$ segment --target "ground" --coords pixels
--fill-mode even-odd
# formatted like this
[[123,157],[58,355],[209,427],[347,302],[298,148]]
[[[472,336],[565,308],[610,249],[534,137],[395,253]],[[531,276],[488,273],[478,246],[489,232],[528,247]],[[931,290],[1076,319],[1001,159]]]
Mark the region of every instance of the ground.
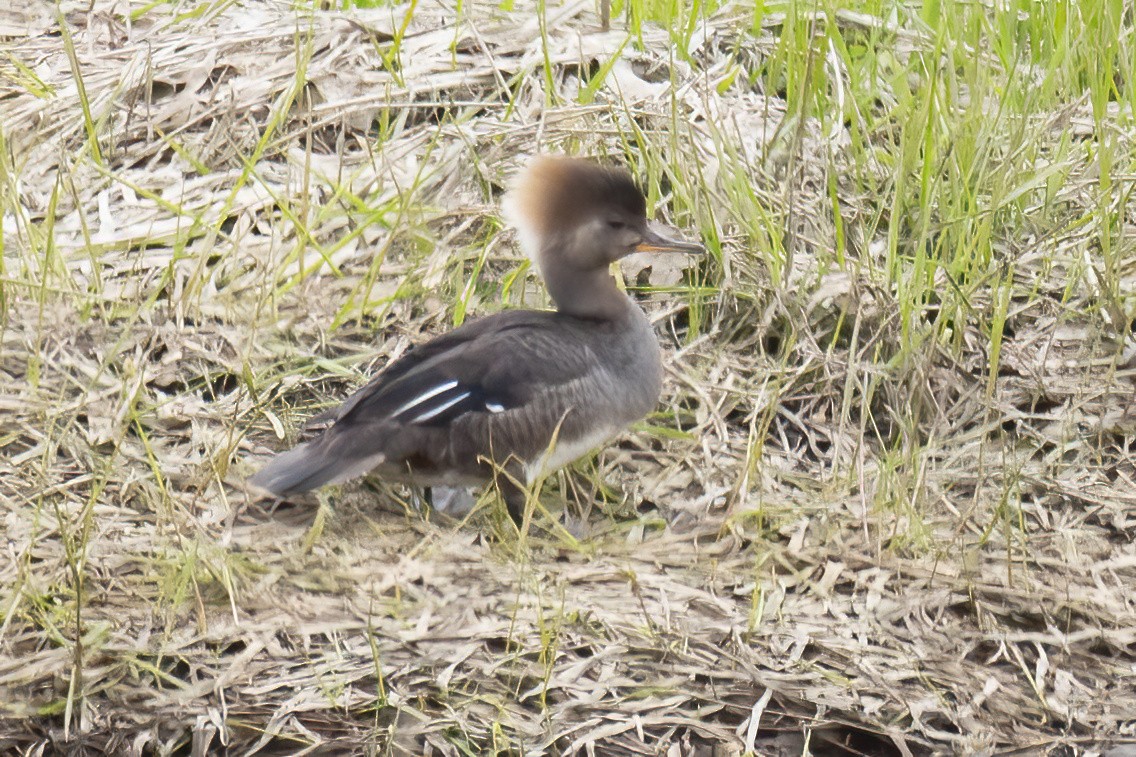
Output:
[[[716,754],[1130,754],[1136,741],[1136,250],[1133,16],[1122,4],[867,4],[855,11],[828,5],[615,3],[607,31],[594,4],[436,3],[334,9],[302,3],[91,1],[0,9],[0,147],[0,506],[7,559],[0,561],[0,748],[17,753]],[[659,410],[611,445],[544,483],[531,522],[516,530],[491,491],[463,522],[418,512],[411,492],[372,479],[271,508],[246,496],[243,479],[303,433],[304,423],[414,344],[473,316],[548,301],[498,207],[511,176],[536,152],[571,153],[626,166],[644,183],[652,214],[709,247],[704,259],[629,259],[620,276],[655,321],[669,367]]]

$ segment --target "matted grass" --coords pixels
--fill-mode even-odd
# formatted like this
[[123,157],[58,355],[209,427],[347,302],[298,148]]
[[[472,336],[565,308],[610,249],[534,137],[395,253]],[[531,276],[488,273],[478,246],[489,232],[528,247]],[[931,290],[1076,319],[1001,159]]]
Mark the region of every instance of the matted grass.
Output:
[[[21,753],[281,753],[914,754],[947,753],[1089,754],[1136,741],[1136,407],[1133,15],[1122,2],[893,5],[614,2],[610,32],[589,3],[427,4],[336,10],[264,2],[95,3],[0,10],[0,241],[0,504],[7,558],[0,561],[0,748]],[[274,513],[246,501],[240,482],[319,411],[413,343],[471,316],[547,300],[498,215],[501,189],[529,153],[554,150],[625,163],[644,180],[653,212],[708,243],[705,261],[629,260],[623,276],[657,321],[670,366],[662,407],[618,443],[546,483],[540,502],[554,513],[568,501],[569,531],[539,508],[532,528],[518,535],[491,497],[464,523],[430,521],[380,481],[347,486]]]

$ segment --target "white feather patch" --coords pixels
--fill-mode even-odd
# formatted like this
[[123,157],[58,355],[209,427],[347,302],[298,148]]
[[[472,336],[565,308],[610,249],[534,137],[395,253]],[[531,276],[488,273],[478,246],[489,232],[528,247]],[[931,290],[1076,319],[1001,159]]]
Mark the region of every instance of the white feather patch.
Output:
[[442,413],[470,396],[470,391],[465,391],[446,402],[414,418],[411,422],[415,424],[427,421]]
[[458,385],[458,380],[452,380],[437,386],[421,394],[407,402],[393,413],[391,417],[396,417],[401,415],[411,409],[444,392],[454,388]]
[[619,432],[619,428],[598,428],[578,439],[559,442],[553,448],[525,466],[526,483],[531,483],[542,475],[546,475],[576,460],[615,436]]

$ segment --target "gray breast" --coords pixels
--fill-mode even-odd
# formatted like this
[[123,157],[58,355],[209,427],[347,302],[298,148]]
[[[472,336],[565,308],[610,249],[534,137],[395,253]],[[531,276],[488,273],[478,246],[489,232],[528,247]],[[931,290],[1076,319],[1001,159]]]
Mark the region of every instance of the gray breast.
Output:
[[586,360],[590,368],[570,382],[558,384],[537,395],[525,406],[498,413],[469,414],[451,429],[449,453],[455,465],[463,458],[469,459],[471,450],[488,451],[501,464],[511,457],[522,465],[526,479],[557,469],[606,442],[657,407],[662,379],[661,351],[647,316],[634,304],[628,320],[620,324],[577,323],[560,336],[561,349],[573,354],[560,356],[567,361]]

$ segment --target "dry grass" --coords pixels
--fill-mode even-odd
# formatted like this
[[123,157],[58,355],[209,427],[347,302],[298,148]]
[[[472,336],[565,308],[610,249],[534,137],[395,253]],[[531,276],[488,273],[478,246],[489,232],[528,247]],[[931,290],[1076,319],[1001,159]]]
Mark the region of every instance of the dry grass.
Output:
[[[0,562],[0,749],[22,753],[292,753],[338,749],[367,753],[830,754],[1091,754],[1136,739],[1136,391],[1133,125],[1130,104],[1078,100],[1038,105],[1023,119],[951,101],[940,161],[920,177],[901,123],[869,122],[864,101],[811,116],[791,74],[781,91],[751,73],[804,47],[806,69],[839,81],[853,55],[813,42],[821,16],[754,17],[752,7],[727,5],[688,28],[679,53],[661,28],[601,33],[591,4],[507,10],[473,3],[314,13],[275,3],[95,3],[0,10],[0,214],[4,255],[0,279],[0,506],[8,558]],[[542,520],[520,541],[491,505],[461,524],[426,521],[380,483],[345,487],[316,507],[266,512],[245,502],[239,482],[311,414],[413,342],[468,316],[545,299],[496,214],[500,188],[525,155],[552,149],[626,161],[648,181],[652,203],[681,227],[700,229],[715,254],[697,269],[628,267],[673,356],[663,408],[619,445],[547,483],[544,502],[571,501],[585,523],[579,541]],[[927,28],[845,12],[829,14],[827,36],[879,45],[900,68],[938,48]],[[879,103],[902,103],[925,84],[912,74],[888,79]],[[970,147],[979,151],[974,191],[943,173]]]

